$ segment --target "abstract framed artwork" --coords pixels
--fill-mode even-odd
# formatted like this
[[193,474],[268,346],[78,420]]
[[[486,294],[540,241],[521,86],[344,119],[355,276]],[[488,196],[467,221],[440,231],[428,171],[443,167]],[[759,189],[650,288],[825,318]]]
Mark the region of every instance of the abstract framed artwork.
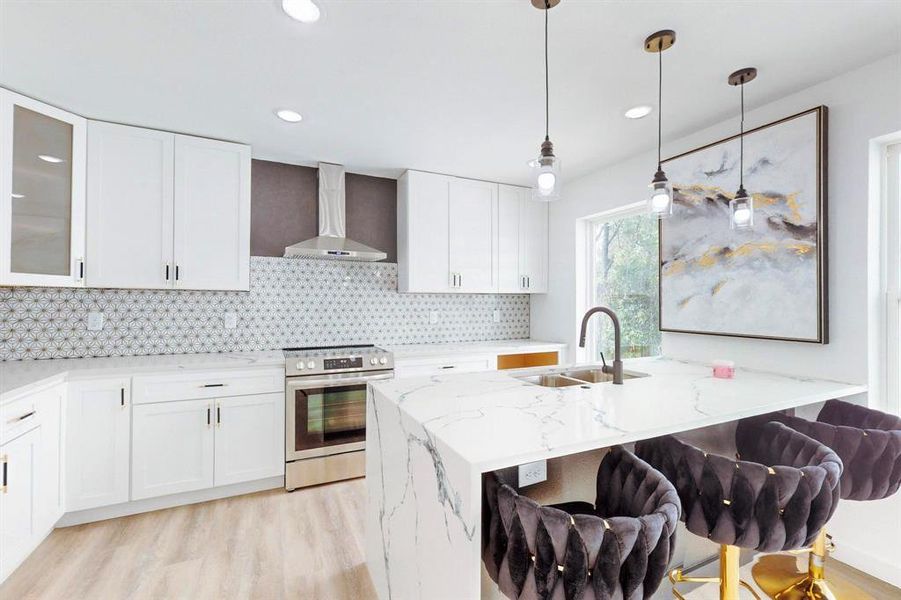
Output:
[[660,331],[782,340],[826,344],[828,340],[827,253],[827,107],[820,106],[746,132],[744,138],[744,184],[754,200],[755,220],[752,228],[731,230],[729,204],[739,183],[739,136],[733,136],[665,160],[662,165],[673,187],[674,215],[659,222]]

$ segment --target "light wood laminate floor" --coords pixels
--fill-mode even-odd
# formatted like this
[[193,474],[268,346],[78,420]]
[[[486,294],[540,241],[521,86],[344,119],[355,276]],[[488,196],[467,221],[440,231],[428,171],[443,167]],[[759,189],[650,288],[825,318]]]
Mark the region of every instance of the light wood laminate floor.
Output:
[[364,536],[365,482],[361,479],[286,493],[280,489],[55,530],[0,589],[1,599],[77,599],[104,600],[165,598],[188,599],[365,599],[376,598],[365,564]]
[[[83,600],[180,599],[241,599],[366,600],[376,598],[365,564],[364,536],[365,480],[359,479],[286,493],[280,489],[56,530],[0,588],[0,599]],[[843,572],[878,599],[899,597],[899,590],[832,560],[828,568]],[[716,586],[704,586],[687,594],[693,600],[717,598]],[[670,596],[665,581],[655,598]]]

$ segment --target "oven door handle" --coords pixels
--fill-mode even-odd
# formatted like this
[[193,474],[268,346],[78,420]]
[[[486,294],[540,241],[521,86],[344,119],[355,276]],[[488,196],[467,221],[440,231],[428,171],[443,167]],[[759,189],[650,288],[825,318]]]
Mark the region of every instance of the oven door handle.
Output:
[[394,379],[394,372],[377,375],[371,375],[348,377],[314,379],[310,378],[301,378],[293,379],[289,378],[286,382],[286,387],[290,389],[321,388],[335,387],[364,384],[373,381],[380,381]]

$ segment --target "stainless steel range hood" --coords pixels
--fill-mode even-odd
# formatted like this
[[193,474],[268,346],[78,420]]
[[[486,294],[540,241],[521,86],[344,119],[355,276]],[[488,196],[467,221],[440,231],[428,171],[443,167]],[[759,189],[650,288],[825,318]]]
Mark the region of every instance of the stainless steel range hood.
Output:
[[318,171],[319,193],[319,236],[285,247],[285,257],[301,257],[361,261],[376,261],[383,260],[388,256],[383,252],[346,238],[345,187],[345,174],[343,165],[319,163]]

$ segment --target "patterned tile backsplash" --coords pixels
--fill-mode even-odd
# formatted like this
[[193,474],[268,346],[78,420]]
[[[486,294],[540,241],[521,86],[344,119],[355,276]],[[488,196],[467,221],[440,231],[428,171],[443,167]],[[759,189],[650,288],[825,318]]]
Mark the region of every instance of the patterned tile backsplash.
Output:
[[[388,345],[529,338],[529,297],[524,295],[399,294],[397,290],[397,265],[386,263],[362,263],[259,257],[251,257],[251,291],[239,292],[41,288],[0,288],[0,360],[264,350],[296,345],[325,345],[366,342]],[[101,312],[106,320],[101,331],[87,331],[88,312]],[[237,328],[225,329],[224,313],[237,314]],[[428,320],[432,310],[438,312],[438,323],[432,326]],[[494,322],[494,310],[500,311],[500,322]]]

